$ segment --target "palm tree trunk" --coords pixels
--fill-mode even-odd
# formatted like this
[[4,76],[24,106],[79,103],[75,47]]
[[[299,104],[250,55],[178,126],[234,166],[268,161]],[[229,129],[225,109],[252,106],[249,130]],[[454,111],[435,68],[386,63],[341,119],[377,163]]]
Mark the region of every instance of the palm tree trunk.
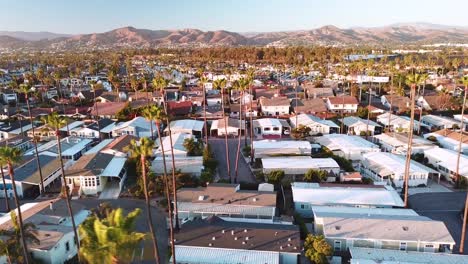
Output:
[[[250,145],[251,149],[250,153],[251,157],[251,163],[255,162],[254,161],[254,156],[253,137],[253,116],[253,100],[252,85],[249,85],[249,90],[251,98],[250,99]],[[296,102],[297,104],[297,99]],[[296,91],[297,93],[297,90]]]
[[230,159],[228,143],[227,124],[228,121],[226,116],[225,113],[224,96],[224,92],[222,88],[221,92],[222,98],[222,109],[223,117],[225,125],[225,145],[226,157],[227,171],[227,175],[229,179],[231,179],[230,166]]
[[35,138],[35,130],[29,102],[28,96],[26,93],[25,96],[27,104],[28,113],[30,121],[32,127],[33,141],[35,149],[35,153],[37,165],[39,171],[40,181],[40,192],[41,194],[45,192],[44,184],[43,180],[43,176],[40,162],[37,145],[37,142]]
[[27,247],[23,225],[23,221],[18,194],[17,192],[15,178],[14,174],[13,165],[10,163],[8,163],[8,167],[9,175],[11,179],[12,183],[12,187],[14,195],[15,204],[18,212],[19,230],[20,230],[22,249],[24,256],[24,262],[27,264],[31,263],[30,262],[30,257],[28,252]]
[[3,167],[4,166],[0,165],[0,168],[2,180],[4,192],[6,207],[6,208],[9,213],[11,209],[9,203],[8,191],[7,191],[5,178],[4,174]]
[[408,134],[408,144],[406,158],[405,166],[404,183],[404,205],[406,209],[408,206],[408,199],[409,179],[410,167],[412,150],[414,127],[414,122],[415,102],[414,98],[415,96],[416,86],[412,85],[411,90],[411,94],[410,98],[411,102],[410,128]]
[[[466,99],[468,90],[468,86],[466,84],[465,86],[465,90],[463,103],[461,115],[461,119],[460,132],[461,133],[460,138],[458,149],[457,162],[456,168],[457,186],[459,186],[460,180],[459,170],[460,160],[462,149],[461,151],[464,126],[464,112],[466,103]],[[461,237],[459,253],[462,254],[464,250],[464,245],[466,233],[466,228],[468,212],[468,194],[467,196],[464,211],[463,221]]]
[[[239,128],[238,143],[236,155],[235,168],[235,174],[234,183],[237,183],[238,175],[238,169],[239,159],[241,148],[242,126],[242,100],[240,100],[239,120]],[[243,92],[240,93],[242,94],[241,99],[243,96]],[[228,125],[226,124],[225,124],[226,126]]]
[[[169,224],[170,234],[170,238],[171,242],[170,243],[172,254],[173,264],[176,264],[175,248],[174,237],[174,232],[173,217],[171,203],[169,185],[169,183],[167,175],[167,169],[164,149],[163,142],[160,131],[158,122],[157,124],[156,122],[156,128],[158,135],[161,149],[161,153],[163,162],[164,177],[165,187],[166,196],[168,209]],[[173,168],[173,172],[174,170],[176,168]]]
[[207,147],[208,143],[208,132],[207,127],[206,110],[206,94],[204,86],[203,89],[203,104],[204,120],[204,125],[205,141],[205,147]]
[[372,97],[371,93],[372,91],[370,88],[369,92],[368,105],[367,109],[368,111],[367,115],[366,130],[366,141],[368,138],[369,130],[368,130],[370,118],[370,109]]
[[[66,181],[66,179],[64,167],[62,156],[62,152],[60,138],[60,133],[57,127],[56,133],[58,150],[58,153],[60,162],[63,185],[63,190],[65,194],[66,199],[66,203],[71,220],[74,234],[74,239],[77,247],[77,251],[79,252],[80,248],[80,241],[78,236],[77,229],[71,205],[70,199],[70,195]],[[78,260],[80,258],[78,253]]]
[[155,234],[152,217],[151,212],[150,200],[149,195],[147,188],[148,183],[147,182],[146,168],[145,165],[146,160],[144,156],[145,155],[141,155],[141,159],[140,160],[142,168],[142,174],[144,189],[145,199],[147,218],[148,225],[150,230],[150,234],[152,239],[153,245],[153,257],[155,258],[155,262],[158,264],[160,263],[160,259],[159,254],[157,240]]
[[[179,222],[177,198],[177,184],[175,170],[176,167],[175,164],[174,150],[173,147],[172,134],[170,126],[169,118],[167,118],[169,136],[171,148],[172,168],[172,178],[173,186],[172,184],[173,200],[173,213],[175,221],[175,227],[176,231],[180,230]],[[167,117],[167,112],[166,115]]]
[[96,122],[98,126],[98,141],[101,142],[101,134],[100,130],[101,132],[99,121],[100,117],[99,116],[98,109],[98,105],[96,101],[96,95],[95,90],[93,85],[93,91],[94,103],[96,111]]

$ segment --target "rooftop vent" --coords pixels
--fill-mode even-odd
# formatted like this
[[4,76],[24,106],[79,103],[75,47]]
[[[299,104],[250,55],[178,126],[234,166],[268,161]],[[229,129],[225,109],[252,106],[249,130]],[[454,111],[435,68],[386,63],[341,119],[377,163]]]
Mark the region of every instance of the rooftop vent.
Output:
[[275,232],[275,236],[279,235],[278,234],[278,232]]
[[288,241],[292,241],[292,238],[290,237],[289,236]]
[[241,243],[244,245],[247,243],[244,241]]
[[234,240],[238,240],[238,237],[235,237]]
[[214,236],[213,235],[212,240],[216,240],[216,237]]
[[244,233],[247,233],[249,231],[246,229],[244,229]]
[[253,201],[254,202],[258,201],[258,198],[254,198],[252,199]]
[[231,230],[231,235],[234,235],[235,233],[235,231],[233,230]]
[[223,234],[226,232],[224,229],[220,232]]
[[340,230],[341,228],[341,226],[335,226],[336,231],[337,230]]
[[200,195],[198,198],[199,201],[202,201],[206,199],[207,197],[204,195]]
[[280,250],[283,250],[283,246],[280,246]]
[[209,243],[208,246],[210,246],[210,247],[214,245],[211,243]]
[[245,240],[249,240],[249,237],[247,236],[246,235]]
[[408,231],[409,228],[407,226],[403,226],[402,228],[404,231]]

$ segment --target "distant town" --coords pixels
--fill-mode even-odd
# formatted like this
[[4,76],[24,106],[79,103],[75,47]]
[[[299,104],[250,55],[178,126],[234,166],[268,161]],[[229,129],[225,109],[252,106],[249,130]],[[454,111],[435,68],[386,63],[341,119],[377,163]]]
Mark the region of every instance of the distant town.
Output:
[[306,46],[268,47],[264,46],[159,48],[122,48],[52,51],[7,50],[0,55],[0,165],[2,180],[0,184],[0,263],[119,263],[262,264],[333,263],[369,264],[468,263],[466,239],[468,170],[468,117],[466,113],[468,85],[468,49],[459,45],[425,45],[406,47],[375,48],[376,47]]

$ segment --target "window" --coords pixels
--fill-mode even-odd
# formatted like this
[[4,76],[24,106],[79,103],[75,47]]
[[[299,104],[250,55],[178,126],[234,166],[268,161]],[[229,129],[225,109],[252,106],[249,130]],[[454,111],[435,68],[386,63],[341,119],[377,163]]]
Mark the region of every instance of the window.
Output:
[[270,128],[269,127],[265,127],[264,130],[265,131],[270,131]]
[[100,186],[100,178],[98,177],[96,177],[96,186]]
[[334,241],[334,251],[341,251],[341,241]]
[[424,252],[435,252],[435,246],[432,244],[428,244],[424,246]]
[[279,127],[275,127],[274,126],[273,131],[279,131],[281,129]]
[[400,249],[399,247],[400,251],[406,251],[407,247],[407,243],[405,242],[400,242]]
[[70,245],[68,241],[67,241],[65,245],[65,246],[67,253],[70,249]]
[[305,209],[305,205],[303,204],[300,205],[301,209]]

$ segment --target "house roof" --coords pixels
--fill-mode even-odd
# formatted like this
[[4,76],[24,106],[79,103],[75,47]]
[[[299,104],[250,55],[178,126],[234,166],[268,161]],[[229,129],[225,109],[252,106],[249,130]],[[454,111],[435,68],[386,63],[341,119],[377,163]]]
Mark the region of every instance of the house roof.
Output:
[[403,207],[404,203],[395,190],[390,186],[362,185],[325,184],[298,182],[291,183],[294,202],[304,202],[316,205],[352,205],[387,206]]
[[335,160],[331,158],[312,158],[309,156],[289,156],[291,157],[285,156],[287,157],[274,157],[262,158],[262,164],[264,169],[309,169],[332,168],[339,168],[339,166]]
[[290,101],[288,98],[282,97],[275,97],[270,99],[268,98],[263,97],[259,99],[260,103],[260,104],[262,107],[267,106],[290,106]]
[[329,97],[328,100],[329,100],[331,104],[339,104],[337,105],[346,104],[355,104],[357,105],[359,103],[355,96],[340,96],[338,97]]
[[[438,159],[437,164],[448,169],[453,172],[455,172],[457,167],[458,152],[452,150],[441,148],[431,148],[424,151],[425,156],[429,156],[434,159]],[[468,156],[461,153],[460,157],[459,170],[459,174],[463,176],[468,177]]]
[[260,118],[262,119],[253,120],[253,123],[254,127],[268,127],[272,126],[281,127],[284,125],[279,121],[281,120],[274,118]]
[[[246,250],[240,249],[216,248],[203,247],[185,246],[177,245],[175,246],[177,253],[177,261],[181,263],[189,263],[195,259],[200,263],[209,264],[218,264],[221,259],[227,263],[257,264],[259,263],[280,264],[280,256],[279,252]],[[172,263],[172,259],[168,262]]]
[[105,149],[110,149],[115,150],[121,152],[126,152],[125,149],[125,148],[129,146],[131,141],[133,140],[137,141],[138,139],[137,137],[130,135],[124,135],[114,139],[111,143],[104,148]]
[[319,137],[315,138],[315,141],[323,146],[324,146],[331,150],[339,150],[348,151],[356,149],[380,149],[377,145],[358,136],[339,134],[330,134]]
[[361,125],[367,125],[377,127],[381,127],[380,125],[375,122],[371,120],[366,120],[356,116],[348,116],[342,119],[345,126],[350,127]]
[[31,122],[27,120],[21,120],[23,121],[18,120],[17,121],[9,122],[0,122],[0,131],[7,132],[9,133],[19,129],[22,127],[26,132],[27,128],[27,127],[31,128]]
[[467,144],[468,144],[468,132],[453,131],[454,130],[446,129],[441,129],[443,130],[439,130],[432,133],[433,134],[447,138],[458,143],[460,140],[460,136],[462,139],[462,143]]
[[321,125],[331,127],[339,128],[340,127],[333,122],[334,121],[329,120],[325,120],[313,115],[309,114],[301,114],[297,115],[297,123],[299,124],[296,124],[296,116],[290,117],[289,120],[293,127],[300,126],[298,125],[310,126],[314,126],[318,124]]
[[206,187],[190,188],[182,188],[177,191],[178,198],[178,202],[185,202],[196,203],[211,204],[234,205],[238,205],[258,207],[268,206],[269,207],[276,207],[276,192],[257,191],[239,190],[239,185],[235,184],[211,184]]
[[100,176],[111,162],[114,156],[113,155],[99,152],[95,153],[89,154],[83,156],[75,163],[65,171],[66,176]]
[[[375,172],[382,176],[394,175],[403,175],[405,172],[405,156],[386,152],[372,152],[363,154],[363,159],[362,164],[370,168]],[[426,174],[433,173],[437,173],[436,171],[413,160],[411,160],[410,165],[410,169],[409,173],[422,173]]]
[[[202,131],[204,126],[204,122],[202,121],[191,119],[184,119],[182,120],[178,120],[172,121],[170,122],[170,126],[171,130],[176,130],[180,131],[181,130],[192,131],[197,131],[201,132]],[[168,131],[168,127],[167,129],[166,127],[164,131]]]
[[96,122],[94,122],[86,127],[92,130],[98,131],[98,123],[101,130],[112,124],[116,123],[110,119],[106,118],[102,118],[104,119],[100,119]]
[[[106,103],[96,102],[93,106],[91,110],[91,115],[95,116],[99,114],[101,116],[114,116],[120,111],[127,105],[127,102],[108,102]],[[97,110],[96,112],[96,108],[97,106]]]
[[392,250],[372,248],[354,247],[349,249],[352,257],[351,264],[396,264],[400,263],[411,264],[427,264],[431,263],[436,264],[436,263],[453,264],[463,264],[468,263],[468,256],[455,254],[441,253],[435,253],[411,251]]
[[433,125],[440,126],[448,126],[452,127],[454,125],[459,125],[460,123],[460,122],[454,119],[447,117],[432,115],[425,115],[422,117],[422,121]]
[[171,101],[167,102],[167,110],[169,114],[174,115],[186,115],[190,113],[192,108],[192,102],[190,101]]
[[215,216],[212,216],[205,219],[197,219],[184,224],[180,232],[176,233],[176,245],[208,247],[221,248],[225,248],[260,251],[288,252],[300,254],[301,250],[301,244],[299,230],[297,226],[291,225],[262,224],[234,222],[225,221]]
[[[38,185],[40,184],[40,177],[36,159],[35,157],[28,157],[28,162],[24,163],[19,167],[14,170],[15,174],[15,180],[27,183]],[[41,166],[42,174],[44,178],[47,177],[60,168],[60,161],[57,157],[53,157],[45,155],[39,155],[39,159]],[[6,177],[9,178],[9,176]]]
[[399,216],[391,215],[393,216],[363,217],[358,218],[342,217],[323,217],[323,230],[325,237],[330,238],[368,239],[379,240],[406,241],[413,241],[433,243],[456,244],[444,223],[440,221],[435,221],[425,217],[413,217]]
[[[212,130],[217,129],[224,129],[226,125],[225,120],[224,118],[216,120],[213,121],[210,129]],[[227,118],[227,126],[230,127],[239,128],[241,125],[239,119]],[[244,129],[246,125],[242,125],[242,129]]]
[[312,98],[314,99],[310,99],[306,100],[302,99],[297,100],[297,108],[296,105],[296,99],[292,99],[291,105],[294,109],[294,112],[299,113],[316,113],[327,112],[326,104],[325,103],[322,99],[318,98]]

